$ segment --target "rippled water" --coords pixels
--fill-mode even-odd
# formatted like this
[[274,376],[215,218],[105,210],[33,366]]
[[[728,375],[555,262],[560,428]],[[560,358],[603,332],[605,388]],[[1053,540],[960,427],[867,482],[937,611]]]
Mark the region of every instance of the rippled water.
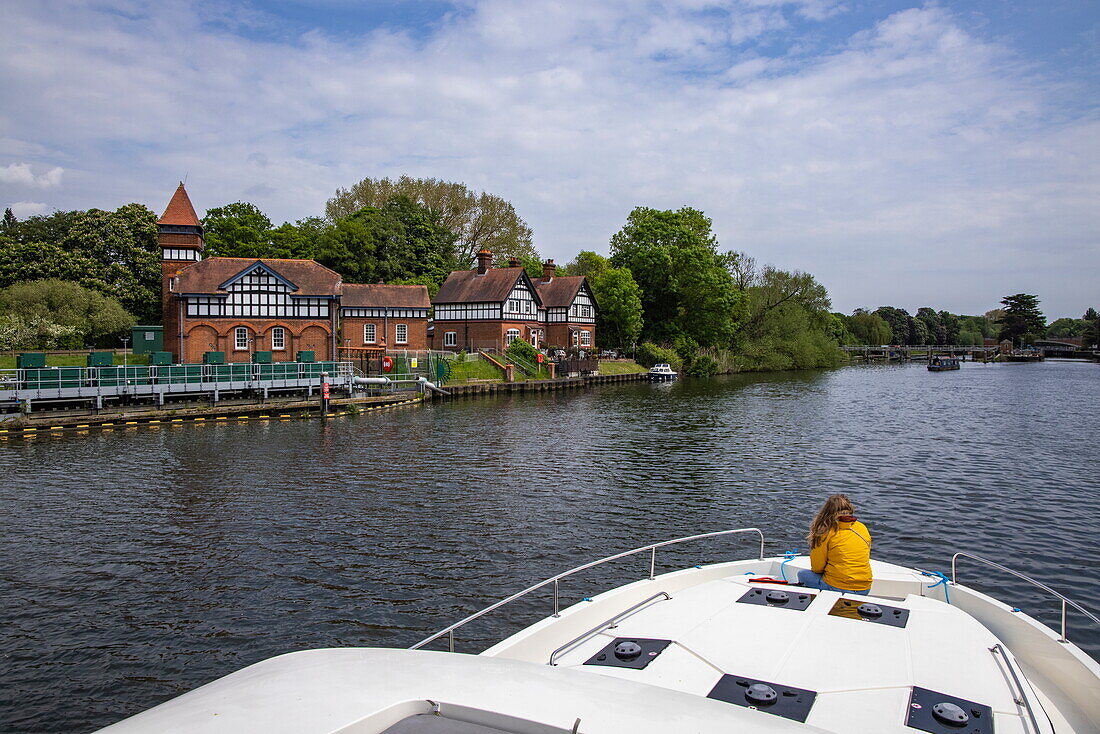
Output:
[[[602,555],[676,536],[749,525],[764,529],[771,553],[806,547],[802,537],[810,516],[827,492],[848,491],[875,537],[875,557],[946,572],[952,552],[963,549],[999,559],[1097,608],[1100,591],[1100,453],[1100,365],[1050,362],[1033,365],[967,365],[957,373],[931,373],[917,365],[601,387],[587,391],[452,402],[329,421],[150,428],[2,443],[0,603],[0,730],[87,732],[259,660],[295,649],[349,645],[408,646],[440,627],[548,575]],[[544,596],[460,633],[459,648],[474,651],[549,612]],[[752,556],[752,542],[724,540],[680,547],[659,557],[667,567]],[[993,577],[976,585],[1055,624],[1057,607],[1012,578]],[[647,559],[636,558],[562,587],[570,601],[647,571]],[[1100,651],[1100,632],[1071,617],[1071,636],[1096,657]],[[962,565],[962,581],[977,578],[978,567]]]

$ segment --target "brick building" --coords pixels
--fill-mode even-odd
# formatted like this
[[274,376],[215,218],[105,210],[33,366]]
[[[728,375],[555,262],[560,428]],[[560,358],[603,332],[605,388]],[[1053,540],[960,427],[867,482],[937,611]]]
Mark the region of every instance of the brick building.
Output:
[[339,274],[310,259],[203,258],[204,230],[181,182],[158,224],[158,237],[162,252],[162,298],[165,348],[180,362],[201,363],[205,352],[224,352],[228,362],[249,362],[256,351],[270,351],[274,361],[294,361],[299,351],[313,351],[317,360],[337,359],[340,346],[363,347],[371,335],[380,349],[426,349],[429,300],[425,286],[344,285]]
[[552,260],[545,263],[543,277],[534,283],[517,261],[512,261],[508,267],[491,268],[492,254],[483,249],[478,256],[475,269],[452,272],[432,301],[434,312],[432,348],[439,350],[463,350],[494,349],[501,351],[517,338],[522,338],[537,347],[552,346],[591,348],[595,346],[595,324],[596,304],[584,277],[555,277],[555,267]]
[[427,287],[417,285],[343,284],[341,296],[341,346],[361,348],[428,350],[427,324],[430,305]]

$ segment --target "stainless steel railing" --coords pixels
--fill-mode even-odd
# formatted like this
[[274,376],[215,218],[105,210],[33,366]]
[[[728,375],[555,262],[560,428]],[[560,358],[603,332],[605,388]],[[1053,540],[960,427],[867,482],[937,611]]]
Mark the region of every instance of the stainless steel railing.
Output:
[[1059,641],[1064,643],[1068,642],[1067,633],[1067,605],[1072,607],[1088,618],[1096,625],[1100,626],[1100,618],[1089,611],[1076,602],[1068,598],[1046,585],[1012,569],[979,556],[964,552],[958,552],[953,555],[951,563],[951,576],[952,584],[957,584],[956,566],[958,557],[966,557],[1015,576],[1052,595],[1061,601],[1061,637]]
[[554,650],[549,657],[548,665],[554,666],[556,660],[559,655],[604,630],[614,628],[621,619],[644,606],[662,597],[666,600],[671,600],[672,596],[663,590],[620,612]]
[[742,528],[688,536],[652,544],[620,553],[587,563],[551,577],[493,604],[430,636],[413,645],[410,649],[418,649],[444,636],[448,636],[448,650],[454,652],[454,632],[469,623],[514,601],[548,585],[553,584],[554,617],[560,617],[559,581],[584,570],[626,557],[650,551],[649,580],[655,578],[656,553],[659,548],[701,539],[735,534],[756,533],[759,537],[759,559],[764,560],[764,534],[757,528]]

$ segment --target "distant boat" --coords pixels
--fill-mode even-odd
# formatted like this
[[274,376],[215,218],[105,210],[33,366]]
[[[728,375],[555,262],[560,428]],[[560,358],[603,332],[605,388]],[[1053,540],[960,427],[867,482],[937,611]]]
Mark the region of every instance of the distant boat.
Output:
[[959,370],[961,367],[959,358],[953,357],[932,357],[927,368],[930,371],[940,371]]
[[652,382],[657,382],[672,381],[678,378],[678,373],[672,370],[669,364],[665,363],[659,363],[650,368],[648,375],[648,379]]

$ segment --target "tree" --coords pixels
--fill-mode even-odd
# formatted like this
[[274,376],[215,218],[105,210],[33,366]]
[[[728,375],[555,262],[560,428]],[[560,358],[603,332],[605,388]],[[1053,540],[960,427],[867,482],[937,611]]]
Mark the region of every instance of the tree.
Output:
[[892,335],[892,339],[890,343],[898,345],[906,345],[910,343],[910,316],[906,310],[889,306],[881,306],[873,313],[881,318],[889,325]]
[[564,266],[562,275],[573,276],[583,276],[590,279],[600,276],[611,268],[611,264],[607,258],[592,251],[581,250],[571,262]]
[[924,324],[928,341],[919,342],[922,344],[929,343],[940,345],[948,344],[946,337],[946,333],[940,313],[929,307],[923,307],[918,309],[915,318]]
[[1039,300],[1037,296],[1021,293],[1004,297],[1001,302],[1004,307],[1004,313],[1000,321],[1001,328],[998,339],[1011,339],[1015,345],[1019,341],[1031,341],[1042,336],[1046,329],[1046,320],[1039,308]]
[[5,209],[2,222],[0,222],[0,233],[6,234],[10,231],[13,230],[18,223],[18,221],[14,215],[10,207]]
[[0,238],[0,289],[21,282],[53,278],[90,285],[99,283],[96,277],[99,267],[95,261],[76,252],[70,252],[53,243],[43,242],[16,242]]
[[628,269],[624,268],[604,269],[587,277],[598,305],[597,316],[597,330],[602,335],[600,340],[603,346],[625,348],[637,342],[641,334],[643,325],[641,290]]
[[940,310],[939,316],[942,327],[942,334],[943,344],[951,345],[958,344],[959,336],[961,329],[959,318],[957,316],[946,311]]
[[849,319],[849,327],[852,333],[859,342],[868,345],[881,345],[890,344],[893,336],[891,328],[887,322],[878,315],[858,308]]
[[452,258],[459,270],[471,267],[476,253],[484,248],[503,258],[538,256],[533,246],[531,229],[515,211],[513,205],[499,196],[469,190],[465,184],[434,179],[416,179],[402,175],[398,180],[366,178],[346,189],[340,188],[326,204],[326,217],[334,223],[367,207],[379,208],[395,196],[403,196],[427,209],[438,223],[456,234]]
[[277,256],[272,251],[269,233],[272,226],[271,220],[257,207],[250,203],[238,201],[208,210],[202,220],[205,243],[204,256],[211,257],[271,258]]
[[1100,345],[1100,316],[1094,308],[1089,307],[1084,314],[1083,319],[1088,325],[1082,334],[1083,347],[1087,348],[1093,348]]
[[675,211],[638,207],[631,212],[625,226],[611,238],[611,265],[617,268],[627,268],[640,288],[645,338],[670,343],[679,335],[689,336],[705,347],[729,345],[738,324],[747,314],[747,298],[736,287],[725,260],[718,252],[710,221],[702,212],[688,207]]
[[1072,338],[1080,336],[1088,329],[1089,322],[1083,319],[1063,318],[1059,318],[1050,324],[1046,331],[1046,336],[1052,338]]
[[77,349],[87,344],[115,347],[115,339],[124,334],[134,325],[134,319],[116,299],[74,283],[50,279],[16,284],[0,290],[0,313],[22,319],[26,323],[51,323],[72,329],[70,338],[60,345],[65,348]]

